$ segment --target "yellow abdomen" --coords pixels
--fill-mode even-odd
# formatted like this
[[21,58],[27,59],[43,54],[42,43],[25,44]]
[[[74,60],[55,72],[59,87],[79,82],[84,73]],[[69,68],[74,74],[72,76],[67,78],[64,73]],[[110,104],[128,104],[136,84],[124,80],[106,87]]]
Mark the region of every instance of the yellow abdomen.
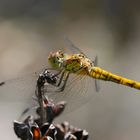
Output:
[[130,87],[135,88],[140,90],[140,82],[139,82],[125,78],[122,77],[111,73],[104,70],[98,67],[92,67],[89,73],[89,77],[90,76],[94,78],[103,80],[107,81],[111,81],[119,84],[125,85]]

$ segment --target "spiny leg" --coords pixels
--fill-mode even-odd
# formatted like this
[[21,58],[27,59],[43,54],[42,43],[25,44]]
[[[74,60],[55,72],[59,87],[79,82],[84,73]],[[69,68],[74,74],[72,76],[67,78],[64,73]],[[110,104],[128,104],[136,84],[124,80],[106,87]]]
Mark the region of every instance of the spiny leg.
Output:
[[64,83],[63,84],[63,85],[57,90],[61,92],[64,91],[64,90],[66,86],[66,84],[68,80],[70,73],[68,72],[64,72],[64,76],[63,77],[65,78],[62,79]]
[[[63,85],[56,91],[60,91],[60,92],[64,91],[67,81],[69,77],[70,73],[69,71],[63,71],[63,72],[60,79],[61,79],[61,83],[63,80]],[[83,68],[82,66],[79,70],[75,71],[75,73],[80,73],[83,69]]]
[[65,70],[61,71],[61,75],[58,83],[59,84],[55,85],[59,87],[62,82],[62,80],[64,77],[65,71],[63,71]]
[[[47,75],[45,76],[46,80],[47,78],[50,78],[49,80],[51,81],[50,84],[54,85],[54,86],[59,87],[62,81],[64,75],[64,70],[62,69],[58,72],[56,74],[50,73],[50,75]],[[54,83],[51,83],[52,82],[51,80],[53,80],[54,81],[56,79],[57,82]],[[58,78],[58,76],[60,77]],[[47,80],[47,82],[49,81]],[[60,76],[59,75],[60,75]]]

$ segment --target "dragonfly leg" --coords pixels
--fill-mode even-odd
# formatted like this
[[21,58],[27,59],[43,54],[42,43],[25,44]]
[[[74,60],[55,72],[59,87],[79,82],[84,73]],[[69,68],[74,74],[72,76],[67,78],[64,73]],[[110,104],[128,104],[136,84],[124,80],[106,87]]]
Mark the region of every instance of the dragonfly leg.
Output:
[[[61,92],[64,91],[67,81],[69,77],[69,74],[71,74],[69,72],[64,72],[64,76],[63,77],[65,78],[63,80],[64,83],[63,84],[62,86],[59,88],[59,90]],[[64,76],[65,76],[65,77]]]
[[59,87],[60,86],[62,82],[64,77],[65,71],[61,71],[61,74],[58,84],[55,86]]
[[[61,85],[62,80],[64,76],[65,70],[60,70],[59,72],[56,73],[56,74],[53,74],[51,73],[51,75],[50,76],[51,76],[51,80],[50,80],[49,84],[51,84],[57,87],[59,87]],[[53,83],[52,81],[52,79],[56,79],[56,82]],[[49,79],[50,77],[49,76],[46,76],[46,79],[48,78]],[[60,77],[58,78],[58,76]],[[60,76],[59,75],[60,75]],[[47,81],[48,82],[48,81]]]

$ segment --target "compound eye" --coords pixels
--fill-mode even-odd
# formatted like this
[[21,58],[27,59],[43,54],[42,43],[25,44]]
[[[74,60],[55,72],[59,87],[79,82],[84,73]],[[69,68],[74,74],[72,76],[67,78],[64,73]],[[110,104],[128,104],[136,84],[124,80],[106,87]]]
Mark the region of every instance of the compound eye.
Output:
[[64,57],[64,54],[60,49],[59,52],[60,57]]
[[61,56],[64,57],[64,53],[62,51]]

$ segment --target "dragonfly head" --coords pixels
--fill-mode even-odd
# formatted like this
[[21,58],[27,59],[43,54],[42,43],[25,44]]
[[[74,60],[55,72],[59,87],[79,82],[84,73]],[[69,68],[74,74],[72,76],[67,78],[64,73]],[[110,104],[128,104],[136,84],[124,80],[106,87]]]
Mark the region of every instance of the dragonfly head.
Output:
[[60,49],[59,51],[53,52],[50,53],[48,59],[48,61],[53,68],[58,69],[60,68],[63,62],[64,58],[64,54]]

